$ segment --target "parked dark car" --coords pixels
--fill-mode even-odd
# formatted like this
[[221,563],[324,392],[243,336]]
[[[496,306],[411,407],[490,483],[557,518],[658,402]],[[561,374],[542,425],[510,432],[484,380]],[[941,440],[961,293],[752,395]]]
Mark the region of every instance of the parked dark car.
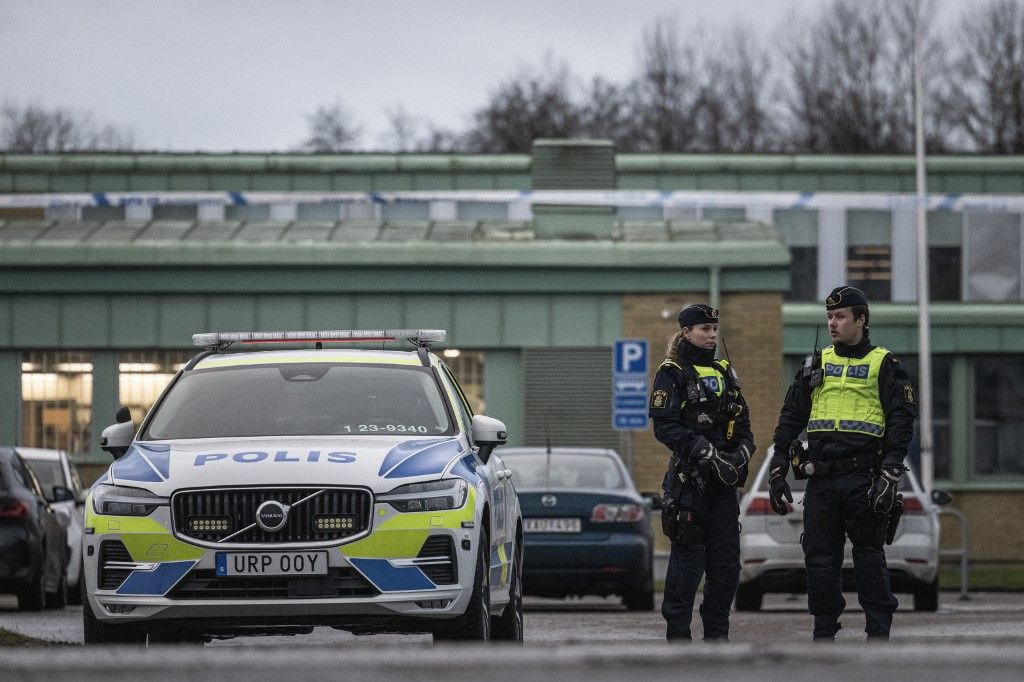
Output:
[[560,598],[572,595],[620,595],[629,610],[650,610],[654,608],[653,553],[650,506],[639,494],[619,455],[610,449],[565,448],[504,448],[499,451],[509,469],[521,504],[525,532],[523,574],[524,594]]
[[[20,608],[24,610],[39,610],[45,607],[63,607],[67,600],[66,568],[67,564],[67,543],[65,527],[59,520],[57,513],[47,501],[36,477],[18,454],[12,448],[0,447],[0,592],[14,592],[17,596]],[[73,499],[73,492],[59,485],[53,494],[56,500]]]

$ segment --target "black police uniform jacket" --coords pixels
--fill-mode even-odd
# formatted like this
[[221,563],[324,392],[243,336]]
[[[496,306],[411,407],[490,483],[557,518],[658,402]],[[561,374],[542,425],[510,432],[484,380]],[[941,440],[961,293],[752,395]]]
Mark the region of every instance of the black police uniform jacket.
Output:
[[[750,453],[755,452],[747,404],[738,389],[734,399],[742,408],[740,414],[735,416],[723,413],[720,409],[726,400],[726,393],[733,387],[728,377],[715,362],[713,349],[705,351],[683,340],[675,357],[669,359],[681,366],[682,370],[664,363],[656,374],[649,413],[656,438],[678,456],[685,459],[701,435],[719,450],[730,451],[747,444]],[[710,390],[702,390],[706,401],[701,405],[687,399],[688,385],[696,380],[696,372],[686,365],[696,365],[715,368],[726,387],[720,399]],[[706,414],[712,423],[706,424],[707,419],[699,419],[701,413]],[[729,421],[733,421],[731,437],[727,432]]]
[[[876,467],[902,466],[913,434],[913,425],[917,412],[914,394],[907,373],[890,352],[883,360],[879,372],[879,397],[885,416],[885,432],[881,438],[867,434],[843,431],[809,432],[808,437],[808,449],[812,460],[825,461],[867,455],[874,457]],[[772,466],[788,461],[788,447],[808,424],[812,406],[811,396],[813,389],[799,370],[794,381],[788,390],[773,439],[775,447]],[[875,348],[866,333],[861,342],[853,346],[838,344],[834,346],[835,352],[842,357],[863,358]]]

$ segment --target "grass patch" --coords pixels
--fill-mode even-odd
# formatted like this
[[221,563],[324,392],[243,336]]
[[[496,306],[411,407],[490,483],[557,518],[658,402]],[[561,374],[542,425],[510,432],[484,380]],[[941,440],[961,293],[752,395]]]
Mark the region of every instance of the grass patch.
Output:
[[[1019,564],[975,564],[970,566],[969,575],[969,589],[973,591],[1024,591],[1024,567]],[[960,586],[960,570],[958,565],[941,565],[939,577],[941,590],[958,590]]]
[[63,645],[63,643],[50,641],[26,636],[20,634],[0,627],[0,647],[37,647],[56,646]]

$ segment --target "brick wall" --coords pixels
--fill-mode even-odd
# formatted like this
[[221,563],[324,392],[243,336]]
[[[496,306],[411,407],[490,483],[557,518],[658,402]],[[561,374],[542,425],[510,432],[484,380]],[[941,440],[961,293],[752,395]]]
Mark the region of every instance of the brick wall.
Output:
[[[755,471],[770,443],[781,405],[782,387],[782,293],[735,293],[723,295],[721,303],[721,334],[738,372],[745,396],[751,409],[752,424],[757,450],[754,467]],[[651,381],[664,356],[667,339],[678,330],[676,315],[685,304],[708,301],[706,292],[686,292],[669,294],[629,295],[623,297],[623,337],[646,338],[651,345]],[[634,478],[640,491],[659,491],[669,452],[654,437],[649,429],[633,435]]]

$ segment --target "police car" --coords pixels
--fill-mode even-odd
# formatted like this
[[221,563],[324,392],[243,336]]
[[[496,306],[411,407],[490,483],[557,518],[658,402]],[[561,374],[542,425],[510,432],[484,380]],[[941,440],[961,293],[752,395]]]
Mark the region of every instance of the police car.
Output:
[[[427,347],[446,338],[442,330],[347,330],[320,332],[255,332],[196,334],[192,340],[205,348],[178,372],[136,432],[124,407],[100,441],[116,460],[92,488],[86,505],[84,634],[86,643],[199,640],[250,634],[298,634],[323,625],[353,632],[429,632],[437,639],[522,640],[522,519],[510,472],[493,449],[507,440],[504,423],[472,412],[453,374]],[[332,342],[404,340],[413,342],[412,350],[339,349]],[[314,349],[226,352],[235,343],[315,343]]]

